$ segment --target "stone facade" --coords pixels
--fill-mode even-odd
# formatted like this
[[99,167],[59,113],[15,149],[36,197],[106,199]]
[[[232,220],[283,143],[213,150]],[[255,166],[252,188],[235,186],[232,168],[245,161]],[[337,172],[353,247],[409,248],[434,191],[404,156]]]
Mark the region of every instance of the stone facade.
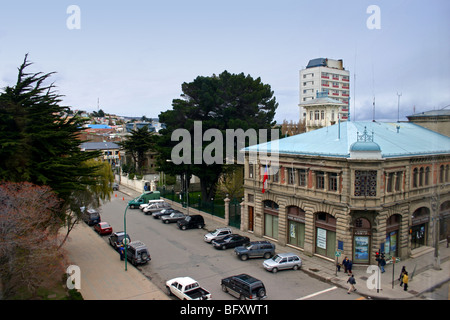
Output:
[[396,257],[405,258],[410,256],[412,250],[420,246],[434,246],[435,236],[438,232],[440,241],[446,238],[450,230],[450,183],[449,175],[450,155],[420,156],[372,159],[295,155],[280,155],[278,173],[269,176],[265,192],[262,194],[265,159],[260,159],[255,163],[250,163],[247,155],[245,159],[245,198],[241,218],[241,229],[269,239],[282,246],[289,246],[308,255],[317,255],[334,262],[336,251],[341,253],[340,262],[345,255],[358,264],[376,264],[374,253],[381,249],[386,254],[386,258]]

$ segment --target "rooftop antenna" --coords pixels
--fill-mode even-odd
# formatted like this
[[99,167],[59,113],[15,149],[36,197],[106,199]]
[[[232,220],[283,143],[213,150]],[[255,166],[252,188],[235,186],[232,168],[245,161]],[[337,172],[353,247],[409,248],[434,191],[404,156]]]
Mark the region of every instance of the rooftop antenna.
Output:
[[375,95],[373,98],[373,120],[371,121],[375,122]]
[[[353,100],[354,100],[353,105],[354,105],[354,109],[353,114],[354,112],[354,120],[356,120],[356,62],[357,58],[356,53],[357,55],[356,47],[355,49],[355,56],[354,73],[354,80],[353,87],[354,87],[353,91],[354,95]],[[349,119],[347,120],[350,120],[350,116],[348,117]]]
[[375,122],[375,100],[374,83],[374,65],[372,61],[372,74],[373,82],[372,80],[373,92],[373,117],[372,121]]
[[399,122],[399,116],[400,102],[400,98],[402,95],[402,93],[398,93],[397,91],[398,101],[398,117],[397,122]]

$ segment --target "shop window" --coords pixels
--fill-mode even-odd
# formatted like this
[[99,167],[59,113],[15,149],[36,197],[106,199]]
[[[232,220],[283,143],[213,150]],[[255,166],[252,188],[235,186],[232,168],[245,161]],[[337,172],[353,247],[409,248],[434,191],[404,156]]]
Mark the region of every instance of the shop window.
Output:
[[325,212],[319,212],[316,214],[315,225],[315,249],[316,253],[330,258],[334,258],[335,251],[336,247],[336,219],[332,216]]

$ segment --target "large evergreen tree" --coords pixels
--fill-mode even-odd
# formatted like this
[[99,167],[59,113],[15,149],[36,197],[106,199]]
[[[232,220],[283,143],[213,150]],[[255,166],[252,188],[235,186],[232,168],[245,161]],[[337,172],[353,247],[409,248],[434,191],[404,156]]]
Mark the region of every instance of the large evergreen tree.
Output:
[[[172,103],[173,109],[161,113],[159,117],[160,122],[164,124],[166,129],[161,130],[158,140],[159,164],[161,170],[173,174],[185,174],[189,177],[192,173],[200,178],[203,201],[208,201],[214,196],[219,178],[226,169],[226,165],[218,163],[212,164],[190,164],[176,165],[165,160],[171,158],[171,150],[178,142],[171,141],[171,135],[177,128],[183,128],[189,131],[194,138],[194,121],[201,121],[203,133],[209,129],[219,129],[225,138],[226,129],[241,129],[245,131],[249,129],[271,129],[275,124],[273,120],[278,104],[269,85],[262,83],[261,78],[253,79],[250,75],[234,74],[224,71],[222,74],[209,77],[199,76],[192,82],[182,84],[182,92],[181,99],[174,99]],[[226,142],[224,137],[223,142],[223,151]],[[209,145],[206,141],[202,147]]]
[[72,198],[74,191],[82,192],[88,189],[88,187],[100,183],[96,180],[98,168],[94,165],[86,165],[87,161],[100,155],[96,152],[83,152],[80,148],[81,141],[77,138],[85,121],[79,117],[73,117],[63,116],[69,107],[60,106],[61,96],[54,92],[54,84],[46,84],[52,73],[45,74],[39,73],[26,73],[26,69],[30,64],[25,56],[24,62],[18,69],[18,77],[15,85],[3,88],[0,94],[0,180],[14,182],[26,181],[39,185],[49,185],[62,201],[63,205],[58,216],[65,222],[65,211],[74,199]]
[[124,141],[118,143],[126,152],[132,156],[138,174],[142,174],[146,173],[144,166],[145,158],[145,154],[149,151],[153,150],[154,146],[154,134],[150,132],[147,125],[146,125],[141,128],[137,128],[136,130],[131,130],[131,135]]

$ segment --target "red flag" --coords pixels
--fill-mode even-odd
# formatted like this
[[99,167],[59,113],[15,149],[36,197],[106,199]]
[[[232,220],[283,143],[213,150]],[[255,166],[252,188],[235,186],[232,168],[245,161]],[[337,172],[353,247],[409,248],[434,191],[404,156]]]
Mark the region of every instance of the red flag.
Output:
[[267,163],[266,165],[263,178],[263,182],[262,193],[265,193],[265,188],[267,187],[266,185],[266,181],[268,178],[268,170]]

